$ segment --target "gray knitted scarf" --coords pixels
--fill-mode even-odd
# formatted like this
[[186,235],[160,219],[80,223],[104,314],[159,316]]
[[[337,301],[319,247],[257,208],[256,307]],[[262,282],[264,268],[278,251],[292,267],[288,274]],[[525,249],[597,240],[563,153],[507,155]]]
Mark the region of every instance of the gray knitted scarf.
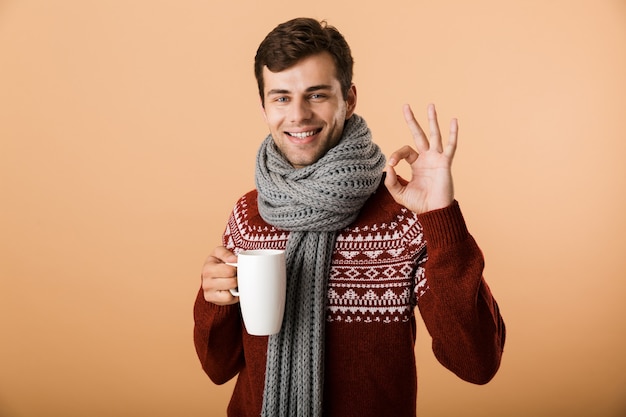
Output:
[[287,277],[287,290],[285,312],[281,332],[269,337],[262,415],[288,417],[318,417],[322,415],[325,310],[326,288],[336,233],[354,221],[364,203],[376,190],[380,182],[385,159],[378,146],[371,141],[371,133],[364,120],[359,115],[353,115],[346,123],[341,141],[317,162],[307,167],[296,169],[284,158],[274,144],[271,135],[264,140],[257,155],[256,178],[259,213],[266,222],[278,228],[290,231],[286,249]]

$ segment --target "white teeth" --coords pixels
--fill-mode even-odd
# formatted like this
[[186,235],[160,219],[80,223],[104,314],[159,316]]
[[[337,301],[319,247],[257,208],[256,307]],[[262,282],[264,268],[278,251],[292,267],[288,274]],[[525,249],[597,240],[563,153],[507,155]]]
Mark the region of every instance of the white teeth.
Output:
[[316,134],[316,131],[311,131],[307,132],[289,132],[289,135],[298,138],[305,138],[313,135]]

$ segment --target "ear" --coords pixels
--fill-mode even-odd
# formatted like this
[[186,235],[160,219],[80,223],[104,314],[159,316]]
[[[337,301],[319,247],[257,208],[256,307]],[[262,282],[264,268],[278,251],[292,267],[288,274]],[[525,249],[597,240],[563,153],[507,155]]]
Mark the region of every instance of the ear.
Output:
[[346,100],[346,106],[347,104],[346,113],[346,120],[350,118],[354,113],[356,107],[357,99],[357,94],[356,87],[353,83],[348,91],[348,94]]

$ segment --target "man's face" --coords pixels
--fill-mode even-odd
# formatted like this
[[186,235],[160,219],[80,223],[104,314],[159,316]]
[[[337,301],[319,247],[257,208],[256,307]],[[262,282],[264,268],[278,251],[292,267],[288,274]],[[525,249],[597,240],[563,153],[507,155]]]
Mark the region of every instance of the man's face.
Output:
[[356,103],[356,88],[351,86],[347,99],[343,98],[339,81],[336,77],[335,64],[330,54],[325,52],[302,59],[288,69],[274,73],[265,66],[263,70],[264,92],[264,103],[263,113],[275,143],[283,155],[296,169],[313,164],[340,141],[345,121],[352,116]]

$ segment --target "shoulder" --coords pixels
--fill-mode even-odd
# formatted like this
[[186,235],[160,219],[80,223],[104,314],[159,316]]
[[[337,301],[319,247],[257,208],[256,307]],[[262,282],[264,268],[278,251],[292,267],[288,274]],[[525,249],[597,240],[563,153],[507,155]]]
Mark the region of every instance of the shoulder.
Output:
[[[381,222],[397,221],[399,217],[401,218],[410,217],[417,221],[417,216],[409,210],[395,201],[381,179],[381,182],[375,193],[370,197],[362,208],[357,220],[353,223],[356,225],[361,224],[373,224]],[[400,182],[407,183],[401,177]]]
[[256,189],[253,189],[240,197],[234,207],[231,216],[231,221],[239,225],[246,224],[246,226],[257,225],[261,224],[265,225],[259,214],[257,196],[258,198],[258,193]]
[[274,249],[283,249],[286,243],[288,237],[288,233],[266,223],[259,214],[257,198],[258,195],[255,189],[241,196],[234,207],[225,230],[223,238],[226,247],[230,248],[255,249],[261,248]]
[[382,182],[377,190],[367,201],[355,221],[338,235],[337,240],[338,245],[347,244],[351,246],[360,242],[367,245],[381,245],[387,248],[413,246],[423,246],[424,242],[422,228],[416,214],[396,202]]
[[258,213],[257,200],[258,193],[256,189],[252,189],[254,190],[249,191],[240,197],[237,201],[235,205],[235,210],[240,208],[244,208],[247,210],[253,210]]

